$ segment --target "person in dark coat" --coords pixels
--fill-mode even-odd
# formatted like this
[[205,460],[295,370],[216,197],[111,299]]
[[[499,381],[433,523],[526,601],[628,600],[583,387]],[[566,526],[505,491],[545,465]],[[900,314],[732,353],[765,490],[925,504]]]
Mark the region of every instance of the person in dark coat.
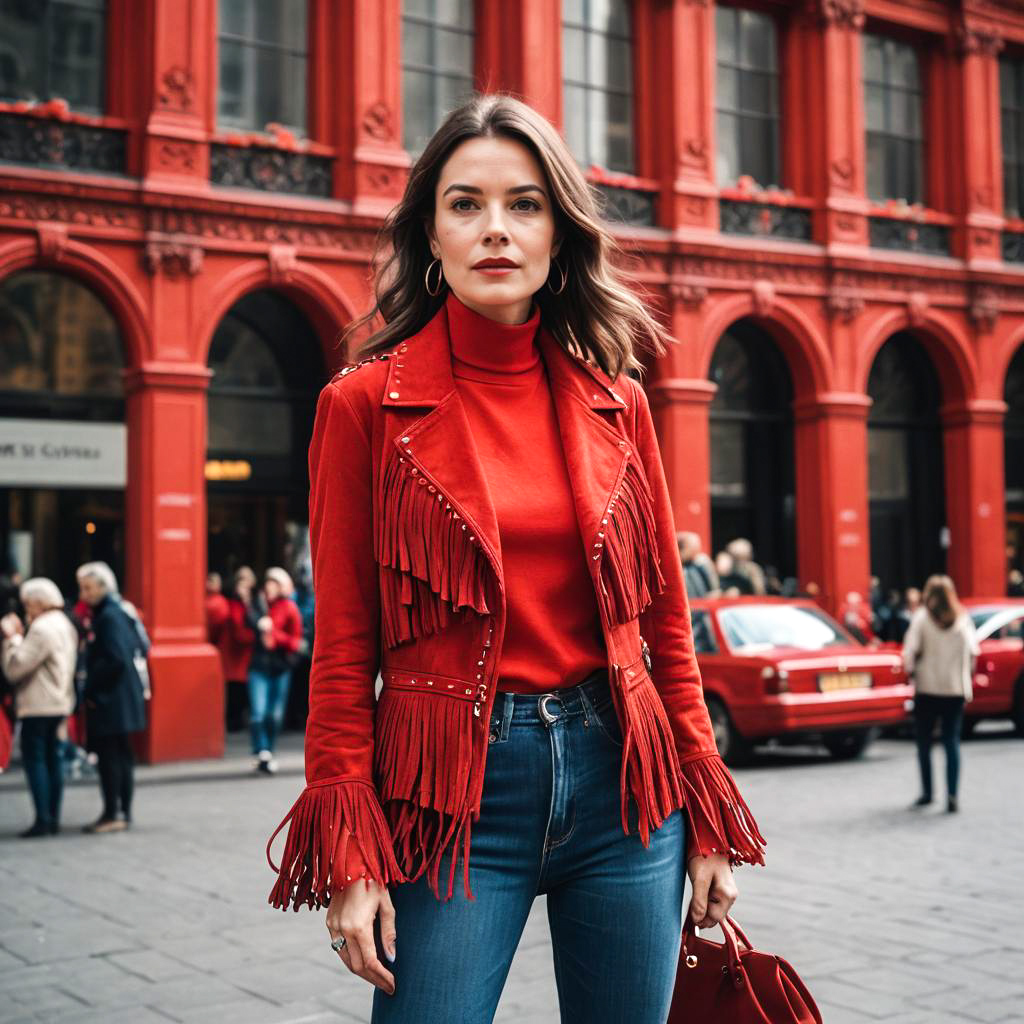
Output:
[[131,743],[131,734],[146,728],[145,690],[135,663],[143,654],[136,625],[119,601],[116,577],[105,563],[88,563],[79,569],[77,575],[81,598],[92,610],[91,632],[86,650],[86,679],[84,697],[86,712],[88,747],[97,753],[103,803],[102,816],[82,830],[94,834],[122,831],[130,825],[134,778],[134,753]]

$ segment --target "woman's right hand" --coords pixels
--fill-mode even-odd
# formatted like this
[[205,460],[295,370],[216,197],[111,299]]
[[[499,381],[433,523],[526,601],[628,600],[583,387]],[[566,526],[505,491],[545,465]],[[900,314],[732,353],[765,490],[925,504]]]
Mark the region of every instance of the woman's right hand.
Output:
[[374,921],[379,912],[381,938],[384,949],[393,957],[396,936],[395,925],[395,913],[388,889],[371,880],[367,885],[361,877],[345,887],[341,894],[332,896],[326,919],[326,923],[332,941],[342,936],[348,941],[338,954],[350,971],[393,996],[395,989],[394,977],[383,965],[377,955],[374,937]]

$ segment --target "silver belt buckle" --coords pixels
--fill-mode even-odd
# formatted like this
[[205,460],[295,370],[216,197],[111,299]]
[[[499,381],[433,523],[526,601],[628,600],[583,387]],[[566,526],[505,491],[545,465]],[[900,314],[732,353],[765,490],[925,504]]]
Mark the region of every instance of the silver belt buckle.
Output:
[[550,700],[561,700],[555,694],[545,694],[539,699],[538,710],[543,720],[546,724],[550,724],[556,720],[557,716],[553,716],[547,709],[546,702]]

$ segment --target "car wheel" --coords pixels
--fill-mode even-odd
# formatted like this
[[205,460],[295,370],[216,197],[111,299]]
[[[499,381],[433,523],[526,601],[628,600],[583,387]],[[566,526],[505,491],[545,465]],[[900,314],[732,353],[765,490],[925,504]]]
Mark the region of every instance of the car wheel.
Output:
[[872,729],[854,729],[828,733],[821,740],[832,758],[836,760],[851,760],[862,756],[873,740],[875,735]]
[[725,704],[717,697],[709,697],[706,702],[718,751],[724,762],[730,765],[740,764],[749,759],[751,752],[751,745],[738,731],[732,721]]

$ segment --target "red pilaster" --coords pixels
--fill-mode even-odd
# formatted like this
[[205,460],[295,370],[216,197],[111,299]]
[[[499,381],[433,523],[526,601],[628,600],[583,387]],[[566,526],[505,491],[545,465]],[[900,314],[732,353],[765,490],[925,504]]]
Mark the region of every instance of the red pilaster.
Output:
[[805,60],[807,111],[800,119],[806,138],[804,152],[809,162],[808,178],[817,209],[815,237],[834,251],[867,246],[868,237],[866,187],[866,158],[862,63],[863,0],[809,0],[802,26]]
[[206,567],[206,513],[204,472],[206,425],[206,389],[211,372],[203,365],[150,363],[126,375],[127,414],[129,441],[126,512],[127,542],[126,594],[141,607],[153,642],[150,658],[153,694],[144,746],[146,760],[155,761],[222,756],[224,748],[222,674],[216,650],[206,642],[203,596]]
[[1000,232],[1003,225],[1002,157],[999,130],[1001,114],[1000,107],[998,56],[1003,44],[998,32],[964,16],[957,28],[957,45],[959,56],[960,113],[955,151],[962,156],[962,176],[959,183],[957,208],[961,213],[956,250],[974,269],[990,268],[1001,263]]
[[867,414],[871,399],[857,393],[822,393],[809,400],[794,402],[797,508],[796,513],[798,574],[802,585],[814,581],[821,587],[822,604],[834,612],[850,590],[867,593],[870,575],[870,544],[867,463]]
[[1007,406],[1003,401],[979,399],[941,409],[945,438],[945,465],[947,518],[951,536],[948,571],[962,594],[978,596],[998,596],[1004,593],[1006,532],[1004,494],[1004,445],[1003,422]]
[[401,0],[340,0],[329,8],[334,18],[328,19],[331,44],[329,51],[338,57],[333,66],[334,126],[330,143],[338,151],[333,195],[351,202],[354,215],[383,218],[402,197],[409,158],[402,146],[401,27]]

